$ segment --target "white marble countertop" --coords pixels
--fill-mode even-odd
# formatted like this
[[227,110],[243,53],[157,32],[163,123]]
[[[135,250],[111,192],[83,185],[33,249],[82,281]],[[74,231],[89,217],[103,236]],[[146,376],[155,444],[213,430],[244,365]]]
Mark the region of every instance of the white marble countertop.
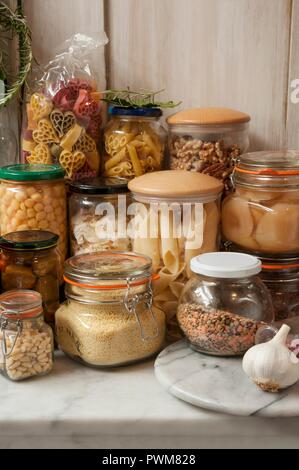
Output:
[[299,438],[299,418],[289,418],[237,417],[203,410],[187,404],[170,395],[159,385],[154,376],[153,363],[149,362],[129,367],[105,371],[85,368],[58,353],[54,371],[48,376],[15,384],[0,376],[0,448],[148,448],[254,448],[263,447],[298,448]]

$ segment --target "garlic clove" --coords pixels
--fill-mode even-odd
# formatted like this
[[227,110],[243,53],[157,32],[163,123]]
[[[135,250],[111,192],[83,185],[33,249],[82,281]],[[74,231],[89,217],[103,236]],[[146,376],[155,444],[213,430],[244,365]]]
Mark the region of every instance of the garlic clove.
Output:
[[299,360],[293,352],[289,350],[286,344],[287,337],[291,327],[287,325],[283,325],[275,336],[269,342],[255,345],[245,353],[242,364],[245,374],[249,377],[263,390],[271,392],[275,392],[292,385],[299,380]]

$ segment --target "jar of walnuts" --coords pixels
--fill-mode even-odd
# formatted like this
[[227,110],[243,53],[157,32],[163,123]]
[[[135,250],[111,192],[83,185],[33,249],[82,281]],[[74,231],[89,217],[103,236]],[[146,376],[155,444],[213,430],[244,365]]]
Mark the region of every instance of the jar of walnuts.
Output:
[[226,108],[195,108],[181,111],[168,117],[167,122],[169,130],[168,145],[168,168],[174,170],[186,170],[204,173],[217,178],[223,181],[227,190],[230,190],[230,175],[232,172],[237,158],[248,149],[249,145],[249,134],[248,136],[250,116],[242,112]]

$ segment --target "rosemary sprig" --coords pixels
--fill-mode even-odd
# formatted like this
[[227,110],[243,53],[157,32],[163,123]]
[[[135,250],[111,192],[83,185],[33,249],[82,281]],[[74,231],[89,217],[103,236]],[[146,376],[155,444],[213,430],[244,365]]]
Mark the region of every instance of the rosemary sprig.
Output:
[[0,35],[6,39],[12,40],[17,35],[19,40],[18,51],[18,70],[17,74],[10,73],[6,64],[5,63],[3,49],[0,58],[0,68],[8,83],[4,96],[0,96],[0,108],[6,105],[13,97],[19,93],[26,80],[28,73],[30,72],[33,58],[31,47],[31,35],[30,30],[23,15],[22,9],[20,7],[20,1],[16,11],[14,12],[4,3],[0,1]]
[[133,91],[128,88],[120,90],[113,89],[102,92],[103,97],[102,100],[110,104],[117,106],[135,108],[145,107],[146,108],[173,108],[181,104],[181,102],[168,101],[168,102],[157,101],[155,97],[165,90],[160,90],[156,91],[148,90],[141,89],[140,91]]

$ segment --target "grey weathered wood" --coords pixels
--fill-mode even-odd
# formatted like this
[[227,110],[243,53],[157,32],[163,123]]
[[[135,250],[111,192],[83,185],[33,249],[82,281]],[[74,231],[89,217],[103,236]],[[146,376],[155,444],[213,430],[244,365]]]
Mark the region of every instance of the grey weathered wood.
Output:
[[109,86],[158,89],[165,88],[164,97],[183,100],[183,107],[210,106],[225,106],[235,108],[250,113],[252,117],[251,136],[251,149],[266,148],[278,148],[286,145],[286,97],[288,86],[288,67],[291,13],[291,0],[112,0],[106,0],[106,17],[107,31],[110,37],[109,60]]
[[[19,102],[18,98],[14,98],[5,108],[0,109],[0,127],[4,128],[8,128],[12,130],[15,135],[17,143],[19,138],[20,116]],[[16,43],[15,41],[10,44],[11,48],[10,47],[11,60],[15,63],[16,53]],[[17,2],[16,0],[5,0],[5,2],[10,8],[14,10],[16,8]],[[15,157],[13,154],[11,157],[11,162],[13,162]],[[13,67],[16,65],[13,62],[12,66]],[[18,147],[16,150],[18,156]],[[0,161],[0,167],[3,162]]]
[[[82,33],[89,34],[96,33],[103,30],[104,21],[103,0],[25,0],[25,12],[32,31],[34,55],[40,64],[47,64],[53,57],[65,40],[75,33]],[[105,82],[105,69],[104,52],[97,51],[96,57],[93,61],[93,65],[101,81]],[[105,83],[101,83],[101,87],[105,88]]]
[[[299,149],[299,28],[299,0],[293,0],[291,33],[290,50],[289,79],[289,90],[287,100],[287,142],[288,148]],[[297,101],[296,103],[292,102],[292,92],[294,94],[293,98]]]

